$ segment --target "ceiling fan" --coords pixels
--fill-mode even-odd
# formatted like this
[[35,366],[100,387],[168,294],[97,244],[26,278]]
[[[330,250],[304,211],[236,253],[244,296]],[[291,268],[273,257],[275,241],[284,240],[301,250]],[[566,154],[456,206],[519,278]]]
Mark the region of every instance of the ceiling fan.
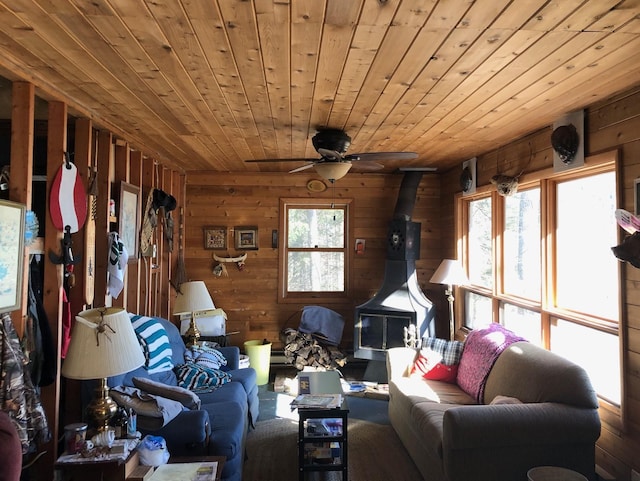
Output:
[[383,168],[377,161],[390,160],[404,160],[417,158],[418,154],[414,152],[381,152],[345,154],[351,143],[351,139],[342,129],[319,129],[312,139],[314,148],[320,154],[320,158],[265,159],[249,160],[245,162],[275,162],[304,161],[308,163],[288,172],[291,173],[299,172],[313,167],[319,175],[332,183],[345,176],[355,162],[367,162],[370,168]]

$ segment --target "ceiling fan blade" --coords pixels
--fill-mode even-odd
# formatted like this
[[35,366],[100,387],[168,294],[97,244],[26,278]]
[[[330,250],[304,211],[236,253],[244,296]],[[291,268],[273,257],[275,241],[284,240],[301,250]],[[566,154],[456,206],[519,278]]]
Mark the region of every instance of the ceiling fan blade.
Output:
[[268,163],[289,162],[315,162],[319,159],[309,158],[284,158],[282,159],[256,159],[244,160],[244,162],[251,163]]
[[384,168],[384,165],[377,162],[370,161],[360,161],[354,164],[353,165],[353,171],[358,172],[371,172],[379,170]]
[[306,170],[313,167],[316,164],[312,163],[308,163],[310,164],[307,164],[289,171],[289,173],[294,173]]
[[323,160],[335,162],[343,161],[344,159],[342,155],[338,152],[333,150],[322,148],[318,148],[317,150],[319,154],[323,157]]
[[345,160],[358,161],[372,161],[395,160],[408,160],[417,158],[418,154],[414,152],[372,152],[368,153],[364,153],[350,154],[344,157]]

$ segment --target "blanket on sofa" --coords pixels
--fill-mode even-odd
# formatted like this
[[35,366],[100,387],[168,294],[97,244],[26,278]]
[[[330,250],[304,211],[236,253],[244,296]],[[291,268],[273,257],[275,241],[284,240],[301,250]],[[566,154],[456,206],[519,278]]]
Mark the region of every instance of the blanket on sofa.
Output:
[[471,332],[466,339],[458,370],[457,383],[459,387],[481,404],[484,403],[484,390],[487,378],[496,360],[507,347],[516,342],[526,340],[496,323],[492,323],[489,327]]

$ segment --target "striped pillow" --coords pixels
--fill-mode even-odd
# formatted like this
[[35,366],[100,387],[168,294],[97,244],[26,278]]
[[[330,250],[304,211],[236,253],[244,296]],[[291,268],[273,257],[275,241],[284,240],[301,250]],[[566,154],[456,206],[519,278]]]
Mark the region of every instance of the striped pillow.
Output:
[[191,391],[198,393],[210,392],[226,383],[231,381],[231,374],[217,369],[212,369],[196,363],[189,362],[176,367],[176,374],[178,381],[178,386]]
[[172,351],[167,333],[161,323],[155,318],[132,314],[130,313],[130,318],[140,344],[143,350],[146,360],[144,367],[150,375],[156,373],[172,370],[174,366],[172,359]]

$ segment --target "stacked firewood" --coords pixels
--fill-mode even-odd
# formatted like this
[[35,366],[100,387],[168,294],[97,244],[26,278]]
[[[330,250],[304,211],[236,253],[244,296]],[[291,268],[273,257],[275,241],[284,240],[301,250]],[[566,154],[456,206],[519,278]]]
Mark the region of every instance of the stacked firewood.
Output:
[[323,345],[314,335],[307,333],[303,333],[297,330],[288,328],[283,331],[281,336],[282,340],[285,345],[284,350],[285,362],[288,364],[293,364],[298,370],[302,370],[307,366],[319,368],[335,369],[339,367],[343,367],[347,362],[346,355],[337,348],[333,346]]

